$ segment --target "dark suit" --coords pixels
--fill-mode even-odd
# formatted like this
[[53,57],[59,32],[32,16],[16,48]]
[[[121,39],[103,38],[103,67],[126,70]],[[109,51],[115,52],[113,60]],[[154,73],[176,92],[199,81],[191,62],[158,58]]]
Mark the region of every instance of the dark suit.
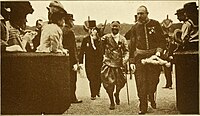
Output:
[[75,40],[75,36],[74,33],[69,27],[65,26],[63,29],[63,48],[68,49],[69,51],[70,68],[70,82],[71,82],[70,86],[71,96],[71,100],[72,102],[77,100],[76,93],[75,95],[76,87],[77,75],[76,71],[72,70],[73,69],[73,65],[77,63],[78,62],[77,57],[77,52]]
[[80,51],[79,58],[79,62],[82,63],[83,63],[83,57],[85,53],[85,65],[87,77],[90,83],[90,85],[91,97],[95,97],[99,94],[101,83],[101,78],[100,78],[102,62],[103,54],[102,56],[101,42],[98,40],[94,40],[94,44],[96,48],[96,51],[92,46],[91,40],[90,36],[87,36],[87,37],[83,39]]

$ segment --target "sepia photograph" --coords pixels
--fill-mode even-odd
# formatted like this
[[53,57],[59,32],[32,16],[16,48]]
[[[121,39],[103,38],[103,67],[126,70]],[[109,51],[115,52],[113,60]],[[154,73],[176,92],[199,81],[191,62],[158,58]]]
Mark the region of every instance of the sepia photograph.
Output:
[[56,0],[52,1],[32,0],[16,0],[0,1],[1,7],[1,12],[0,16],[1,22],[1,74],[1,115],[198,115],[200,111],[199,104],[199,0],[154,0],[148,1],[144,0],[104,1],[79,0],[79,1]]

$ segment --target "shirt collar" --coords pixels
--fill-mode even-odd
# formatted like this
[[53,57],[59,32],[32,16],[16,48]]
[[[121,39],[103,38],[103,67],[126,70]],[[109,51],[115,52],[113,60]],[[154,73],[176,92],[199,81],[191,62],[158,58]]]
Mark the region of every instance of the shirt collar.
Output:
[[119,33],[115,35],[112,33],[111,34],[113,38],[115,38],[119,37]]

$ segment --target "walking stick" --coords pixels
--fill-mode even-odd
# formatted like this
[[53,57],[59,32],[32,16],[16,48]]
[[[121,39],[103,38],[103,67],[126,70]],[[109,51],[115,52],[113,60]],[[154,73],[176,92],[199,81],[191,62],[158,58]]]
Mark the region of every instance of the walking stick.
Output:
[[128,83],[127,78],[127,74],[125,74],[126,76],[126,82],[127,94],[128,105],[130,105],[129,100],[129,96]]
[[130,105],[129,98],[129,96],[128,83],[126,71],[128,71],[124,68],[125,69],[124,73],[126,78],[126,82],[127,94],[128,105]]

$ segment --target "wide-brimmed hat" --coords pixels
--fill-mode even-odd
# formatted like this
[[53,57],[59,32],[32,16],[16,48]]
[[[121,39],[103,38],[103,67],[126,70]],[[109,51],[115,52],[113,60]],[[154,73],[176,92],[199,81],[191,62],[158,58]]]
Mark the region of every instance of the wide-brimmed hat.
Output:
[[113,21],[110,26],[111,26],[111,28],[117,27],[115,28],[120,28],[120,22],[118,21]]
[[182,14],[185,12],[184,8],[181,8],[177,10],[175,14],[175,15]]
[[51,12],[56,12],[67,13],[67,12],[64,8],[62,4],[58,1],[53,1],[48,5],[50,6],[46,8],[49,10],[52,8],[54,10]]

